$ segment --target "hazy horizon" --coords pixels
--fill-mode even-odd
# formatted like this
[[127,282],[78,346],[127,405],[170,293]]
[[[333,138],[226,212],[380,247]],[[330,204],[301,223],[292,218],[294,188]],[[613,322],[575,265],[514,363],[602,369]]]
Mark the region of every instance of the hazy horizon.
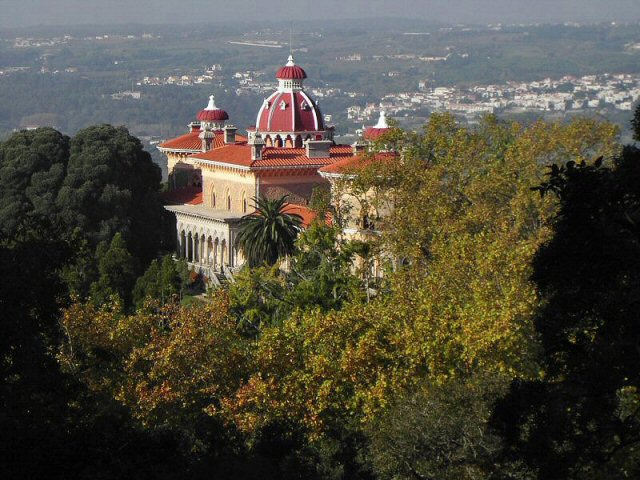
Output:
[[321,10],[316,12],[318,3],[308,0],[244,0],[217,2],[198,0],[178,2],[167,0],[140,0],[134,3],[129,0],[0,0],[0,7],[4,13],[0,20],[0,27],[15,27],[96,24],[169,24],[235,21],[279,20],[283,21],[386,17],[399,17],[451,23],[541,23],[623,21],[640,21],[640,0],[397,0],[392,2],[380,0],[324,0]]

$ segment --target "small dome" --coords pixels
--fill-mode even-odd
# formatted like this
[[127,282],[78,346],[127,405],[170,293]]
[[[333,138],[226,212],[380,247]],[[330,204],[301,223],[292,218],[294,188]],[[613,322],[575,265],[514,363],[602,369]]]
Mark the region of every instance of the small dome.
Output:
[[387,122],[386,115],[387,114],[383,111],[380,112],[380,117],[377,124],[375,126],[366,128],[363,135],[365,140],[374,141],[382,135],[390,131],[390,128]]
[[197,119],[201,121],[212,122],[219,122],[228,120],[229,116],[227,112],[221,109],[217,108],[215,104],[215,100],[213,94],[209,98],[209,103],[207,107],[203,110],[198,113]]
[[305,70],[295,64],[293,60],[293,56],[290,54],[287,64],[279,69],[276,75],[276,79],[287,80],[298,79],[300,80],[308,78]]

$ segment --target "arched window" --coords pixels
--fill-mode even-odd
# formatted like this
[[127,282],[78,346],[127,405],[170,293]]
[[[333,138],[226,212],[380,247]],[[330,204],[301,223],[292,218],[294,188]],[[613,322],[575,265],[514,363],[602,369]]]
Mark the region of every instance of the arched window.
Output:
[[212,207],[216,207],[216,196],[215,187],[212,187],[211,189],[211,193],[210,197],[211,201],[211,205]]
[[231,210],[231,196],[229,191],[227,188],[226,195],[226,202],[227,210]]
[[248,203],[247,201],[246,194],[244,191],[242,194],[242,212],[246,214],[247,212]]

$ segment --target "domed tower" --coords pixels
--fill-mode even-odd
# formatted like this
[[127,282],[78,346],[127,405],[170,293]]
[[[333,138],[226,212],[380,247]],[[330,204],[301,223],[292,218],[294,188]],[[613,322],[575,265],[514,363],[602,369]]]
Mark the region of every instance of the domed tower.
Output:
[[255,135],[260,135],[264,140],[267,147],[302,148],[306,140],[333,140],[333,128],[325,128],[323,116],[316,102],[305,92],[303,83],[307,76],[306,72],[301,67],[296,65],[291,54],[286,65],[278,70],[276,77],[279,83],[277,91],[264,100],[257,117]]
[[374,141],[378,139],[382,135],[390,131],[391,130],[388,124],[386,116],[386,112],[382,111],[381,110],[380,115],[378,122],[375,126],[371,127],[367,127],[364,131],[363,136],[365,140],[370,141]]
[[212,94],[209,98],[209,102],[206,108],[198,113],[197,118],[201,123],[201,130],[211,130],[218,131],[223,130],[225,123],[229,118],[228,113],[224,110],[218,108],[215,104],[215,99]]

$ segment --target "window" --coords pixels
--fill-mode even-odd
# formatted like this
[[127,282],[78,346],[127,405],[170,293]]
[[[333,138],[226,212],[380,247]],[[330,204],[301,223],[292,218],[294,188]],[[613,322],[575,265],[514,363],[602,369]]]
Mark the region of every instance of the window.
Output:
[[211,191],[211,205],[212,207],[216,207],[216,195],[215,188],[212,188]]
[[282,110],[286,110],[287,105],[285,101],[283,100],[280,104],[280,109]]
[[361,221],[361,228],[365,230],[375,230],[375,223],[368,215],[364,214]]
[[243,191],[242,198],[242,211],[243,213],[247,213],[247,200],[246,195]]

